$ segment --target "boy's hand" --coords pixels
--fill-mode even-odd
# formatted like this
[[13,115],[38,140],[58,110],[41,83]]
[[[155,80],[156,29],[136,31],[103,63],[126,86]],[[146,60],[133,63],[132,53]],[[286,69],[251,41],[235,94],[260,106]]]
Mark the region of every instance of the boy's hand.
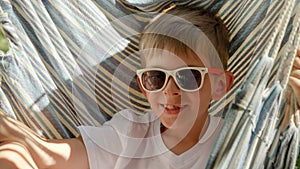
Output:
[[291,72],[289,80],[289,84],[291,87],[296,97],[298,105],[298,109],[300,109],[300,49],[297,50],[297,55],[294,61],[293,68]]

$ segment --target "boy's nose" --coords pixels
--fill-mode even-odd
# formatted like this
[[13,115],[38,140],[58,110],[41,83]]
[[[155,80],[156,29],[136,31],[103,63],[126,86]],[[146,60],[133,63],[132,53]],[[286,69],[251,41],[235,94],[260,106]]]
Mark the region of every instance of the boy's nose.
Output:
[[167,95],[180,95],[180,89],[177,85],[175,81],[171,76],[168,80],[166,85],[163,91],[164,94]]

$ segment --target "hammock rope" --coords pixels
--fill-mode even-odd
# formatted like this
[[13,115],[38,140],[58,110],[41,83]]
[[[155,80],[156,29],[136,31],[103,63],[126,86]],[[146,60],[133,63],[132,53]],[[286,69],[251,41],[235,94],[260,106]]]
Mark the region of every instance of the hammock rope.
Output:
[[[1,78],[0,95],[0,108],[16,119],[21,121],[30,127],[40,135],[47,138],[70,138],[78,135],[77,126],[82,125],[100,126],[118,111],[127,108],[133,109],[137,113],[141,114],[149,110],[149,105],[139,89],[135,79],[135,70],[139,68],[140,59],[138,53],[139,34],[145,24],[163,10],[173,4],[199,9],[204,8],[224,21],[229,30],[230,36],[230,57],[228,63],[228,69],[233,72],[235,79],[232,89],[225,97],[218,101],[212,103],[209,111],[210,115],[224,116],[225,122],[209,161],[208,168],[293,168],[296,162],[299,140],[299,113],[295,107],[295,98],[288,85],[288,79],[300,40],[300,0],[240,0],[236,1],[216,0],[122,0],[116,1],[88,0],[84,1],[72,0],[46,0],[42,1],[36,0],[27,1],[17,0],[0,0],[0,21],[9,44],[9,52],[0,52],[0,74]],[[286,107],[288,100],[291,104],[291,109]]]

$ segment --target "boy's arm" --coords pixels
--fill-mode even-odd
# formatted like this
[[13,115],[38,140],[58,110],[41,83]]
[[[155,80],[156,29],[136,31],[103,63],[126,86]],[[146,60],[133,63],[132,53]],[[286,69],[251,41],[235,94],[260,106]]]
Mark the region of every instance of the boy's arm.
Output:
[[298,49],[296,58],[295,58],[292,71],[291,72],[289,80],[289,84],[291,87],[296,97],[298,103],[298,107],[300,110],[300,49]]
[[48,161],[51,160],[55,163],[49,164],[47,166],[47,168],[56,169],[68,168],[77,169],[88,169],[89,167],[86,149],[85,150],[85,146],[81,137],[76,138],[56,140],[48,140],[46,145],[48,146],[46,152],[50,150],[50,156],[46,155],[44,159],[49,158],[49,160],[44,160],[44,163],[48,163]]
[[81,137],[71,139],[67,139],[47,140],[39,136],[28,127],[24,124],[18,121],[11,118],[7,115],[4,112],[0,111],[0,142],[18,142],[24,145],[28,150],[32,158],[38,167],[39,168],[53,168],[51,169],[60,168],[71,168],[75,169],[76,168],[81,169],[88,168],[88,162],[86,150]]

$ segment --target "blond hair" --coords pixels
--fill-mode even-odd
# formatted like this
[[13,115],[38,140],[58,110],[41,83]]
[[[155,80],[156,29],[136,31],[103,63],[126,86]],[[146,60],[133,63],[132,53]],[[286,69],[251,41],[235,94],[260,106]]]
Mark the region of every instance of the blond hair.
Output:
[[[229,45],[228,31],[224,25],[217,17],[202,10],[194,10],[186,8],[181,8],[177,7],[165,13],[161,13],[146,25],[140,39],[140,51],[148,49],[167,49],[175,54],[186,53],[189,49],[197,55],[206,55],[206,58],[211,66],[218,67],[222,66],[224,70],[227,69],[227,65]],[[142,66],[145,66],[145,56],[142,55]],[[214,64],[219,62],[219,65]]]

